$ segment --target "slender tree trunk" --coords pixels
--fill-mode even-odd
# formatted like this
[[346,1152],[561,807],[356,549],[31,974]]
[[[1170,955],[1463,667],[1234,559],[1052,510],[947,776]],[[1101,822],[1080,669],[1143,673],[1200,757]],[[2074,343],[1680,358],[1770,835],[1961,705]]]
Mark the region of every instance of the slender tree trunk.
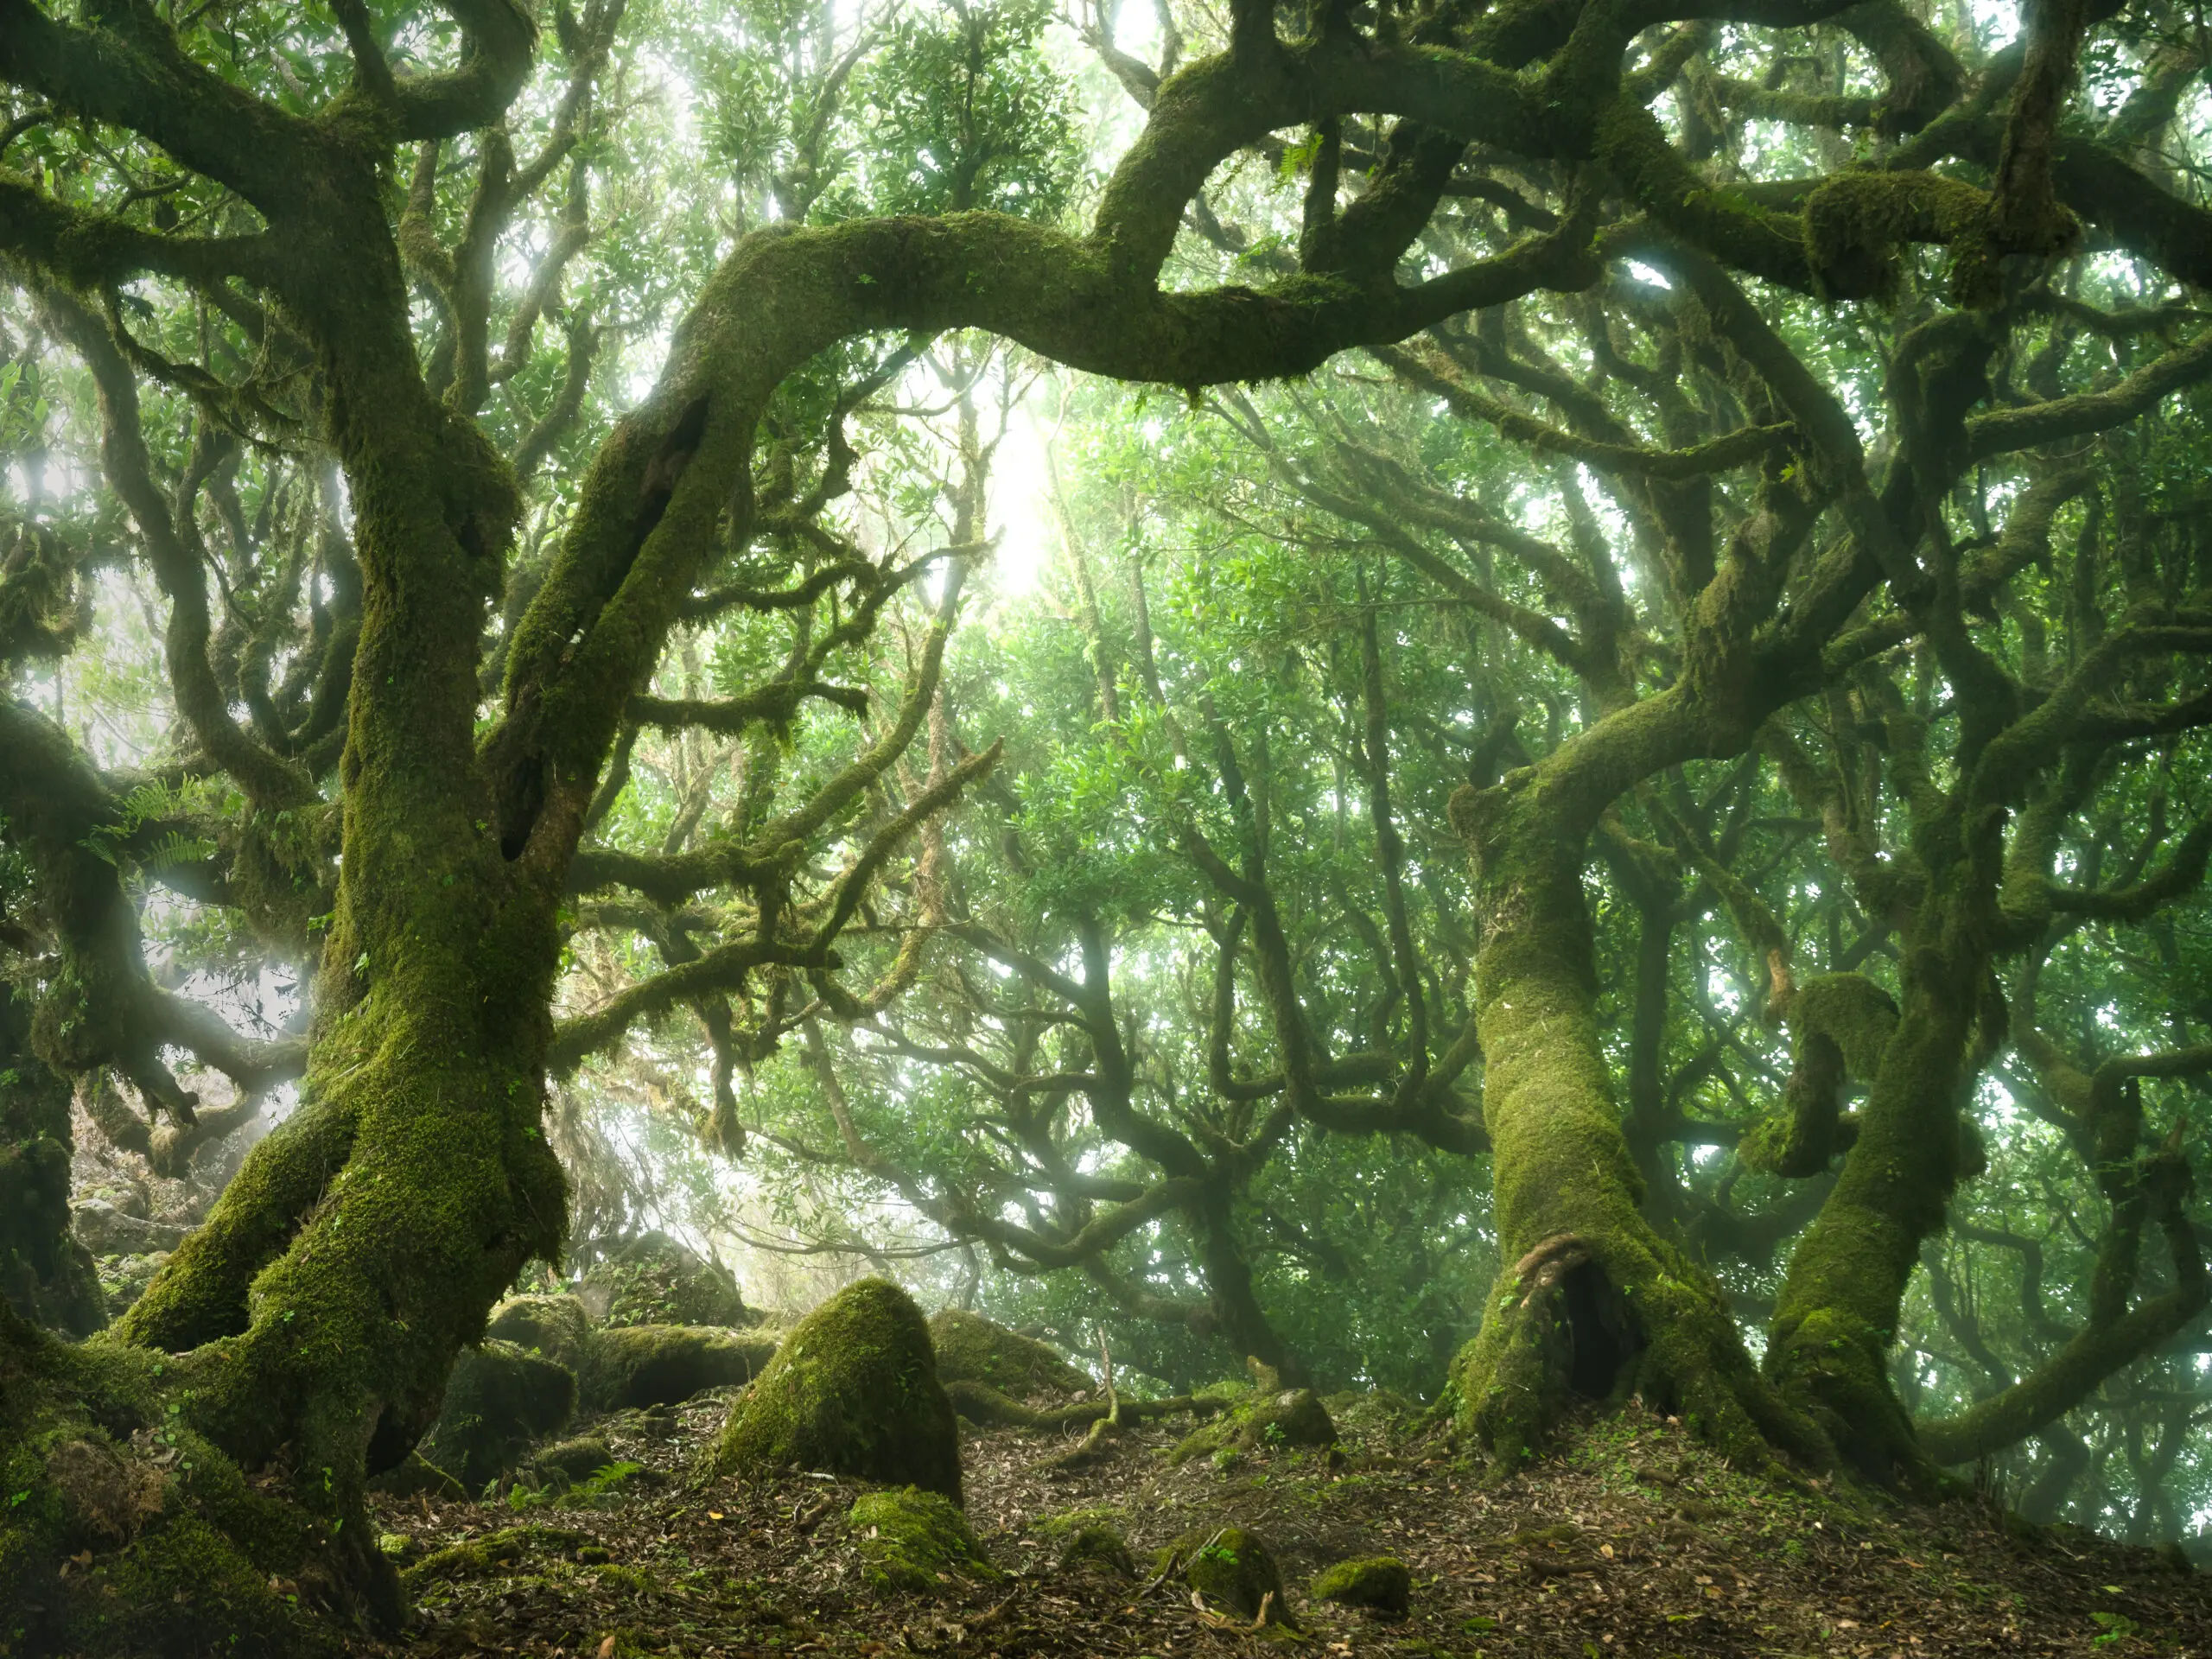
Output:
[[1770,1328],[1766,1371],[1788,1398],[1812,1414],[1862,1469],[1878,1479],[1925,1484],[1934,1475],[1891,1382],[1888,1364],[1905,1295],[1924,1243],[1944,1227],[1948,1200],[1961,1176],[1966,1059],[1987,961],[1952,895],[1937,891],[1922,906],[1904,956],[1902,1014],[1859,1116],[1859,1133],[1835,1187],[1794,1252]]
[[1250,1265],[1236,1231],[1230,1184],[1226,1179],[1211,1184],[1191,1213],[1201,1267],[1222,1332],[1241,1357],[1255,1358],[1275,1372],[1287,1387],[1306,1387],[1311,1379],[1305,1363],[1269,1322],[1255,1293]]

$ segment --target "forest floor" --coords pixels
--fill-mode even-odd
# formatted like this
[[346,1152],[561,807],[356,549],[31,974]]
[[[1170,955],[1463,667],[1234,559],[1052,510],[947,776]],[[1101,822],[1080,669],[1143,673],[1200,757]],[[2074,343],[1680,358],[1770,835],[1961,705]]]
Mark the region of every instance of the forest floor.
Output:
[[[626,1414],[593,1427],[641,1471],[593,1500],[536,1506],[378,1498],[385,1548],[407,1562],[419,1618],[400,1642],[359,1651],[390,1659],[493,1653],[611,1659],[622,1656],[1101,1656],[1362,1655],[1602,1659],[1620,1656],[1733,1656],[2190,1655],[2212,1656],[2212,1579],[2185,1571],[2174,1554],[2117,1545],[2075,1529],[2031,1530],[1977,1500],[1907,1508],[1836,1485],[1793,1490],[1734,1471],[1669,1423],[1636,1410],[1592,1424],[1566,1456],[1490,1488],[1439,1442],[1404,1438],[1404,1424],[1379,1406],[1338,1412],[1347,1455],[1286,1453],[1171,1465],[1167,1454],[1188,1427],[1170,1422],[1126,1430],[1103,1460],[1074,1472],[1039,1468],[1058,1447],[1035,1433],[963,1430],[967,1515],[1002,1577],[918,1599],[868,1591],[844,1512],[861,1487],[822,1476],[694,1484],[689,1469],[722,1421],[728,1402],[705,1395],[684,1407]],[[1192,1528],[1249,1527],[1275,1552],[1297,1629],[1259,1630],[1198,1605],[1178,1579],[1154,1584],[1149,1554]],[[1303,1592],[1312,1573],[1340,1559],[1385,1554],[1401,1558],[1414,1575],[1410,1612],[1395,1619],[1311,1601]],[[1138,1576],[1094,1565],[1062,1569],[1048,1523],[1071,1511],[1105,1511],[1126,1535]]]

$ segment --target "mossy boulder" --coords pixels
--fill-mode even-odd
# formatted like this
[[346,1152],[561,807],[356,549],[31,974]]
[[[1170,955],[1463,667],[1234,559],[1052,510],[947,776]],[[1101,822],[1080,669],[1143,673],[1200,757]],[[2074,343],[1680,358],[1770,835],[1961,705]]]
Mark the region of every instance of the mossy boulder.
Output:
[[1313,1390],[1300,1388],[1262,1395],[1236,1415],[1240,1441],[1250,1449],[1327,1446],[1338,1440],[1337,1424]]
[[583,1351],[579,1377],[582,1406],[589,1412],[612,1411],[679,1402],[708,1389],[748,1382],[767,1367],[778,1347],[773,1335],[683,1325],[640,1325],[591,1332]]
[[507,1300],[495,1310],[487,1325],[487,1334],[578,1371],[582,1369],[585,1353],[595,1332],[583,1302],[574,1294],[523,1294]]
[[606,1440],[596,1435],[586,1435],[563,1440],[538,1451],[530,1459],[530,1471],[539,1483],[574,1484],[587,1481],[601,1470],[614,1465],[618,1460]]
[[891,1485],[912,1485],[959,1501],[962,1491],[957,1421],[951,1404],[938,1378],[927,1323],[910,1296],[887,1280],[870,1279],[855,1283],[822,1305],[797,1325],[728,1419],[716,1443],[713,1464],[717,1471],[767,1471],[791,1467],[834,1471]]
[[450,1375],[440,1416],[420,1449],[426,1460],[448,1471],[473,1493],[513,1468],[529,1446],[560,1432],[572,1417],[576,1400],[576,1381],[569,1369],[511,1343],[491,1338],[477,1348],[463,1350]]
[[733,1275],[664,1233],[653,1230],[619,1244],[587,1273],[579,1285],[578,1296],[593,1316],[609,1327],[654,1325],[687,1325],[731,1327],[753,1322]]
[[1394,1557],[1377,1556],[1353,1559],[1335,1563],[1315,1576],[1311,1586],[1311,1597],[1317,1601],[1367,1609],[1395,1616],[1405,1613],[1409,1604],[1413,1574],[1405,1562]]
[[1102,1568],[1125,1577],[1135,1577],[1135,1567],[1123,1535],[1115,1526],[1098,1521],[1082,1525],[1063,1535],[1057,1562],[1063,1573],[1089,1568]]
[[1338,1441],[1338,1430],[1327,1408],[1313,1389],[1277,1389],[1248,1390],[1219,1419],[1199,1428],[1173,1448],[1170,1460],[1178,1465],[1194,1457],[1226,1451],[1260,1452],[1328,1446]]
[[1290,1624],[1280,1571],[1264,1541],[1249,1529],[1231,1526],[1198,1529],[1184,1534],[1155,1559],[1155,1577],[1179,1573],[1185,1584],[1216,1609],[1225,1609],[1249,1620]]
[[1046,1395],[1059,1397],[1090,1389],[1092,1380],[1050,1346],[966,1310],[947,1307],[931,1318],[929,1324],[940,1381],[977,1382],[1017,1400]]
[[863,1580],[872,1587],[886,1592],[934,1593],[967,1583],[996,1580],[1002,1575],[987,1558],[959,1508],[942,1494],[910,1486],[865,1494],[851,1506],[847,1522],[861,1553]]

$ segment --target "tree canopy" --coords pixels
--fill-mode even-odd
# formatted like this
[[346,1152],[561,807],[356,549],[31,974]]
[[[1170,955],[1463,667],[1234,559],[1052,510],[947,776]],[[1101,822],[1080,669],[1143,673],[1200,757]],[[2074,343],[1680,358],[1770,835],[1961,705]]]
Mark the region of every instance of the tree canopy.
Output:
[[[1049,8],[1028,0],[849,7],[781,0],[0,0],[0,1620],[91,1629],[48,1445],[167,1424],[204,1471],[196,1572],[233,1580],[267,1651],[399,1618],[399,1586],[359,1522],[364,1484],[409,1458],[503,1294],[557,1282],[649,1227],[674,1227],[789,1300],[866,1263],[1186,1391],[1252,1358],[1281,1379],[1417,1395],[1497,1472],[1544,1452],[1589,1408],[1639,1395],[1748,1467],[1839,1470],[1911,1494],[1975,1466],[2031,1513],[2177,1538],[2212,1498],[2201,1439],[2211,1297],[2191,1177],[2210,1116],[2211,601],[2207,46],[2195,15],[2170,5],[1583,0]],[[144,1286],[102,1285],[70,1219],[96,1155],[180,1185],[192,1226]],[[109,1541],[157,1586],[175,1529]]]

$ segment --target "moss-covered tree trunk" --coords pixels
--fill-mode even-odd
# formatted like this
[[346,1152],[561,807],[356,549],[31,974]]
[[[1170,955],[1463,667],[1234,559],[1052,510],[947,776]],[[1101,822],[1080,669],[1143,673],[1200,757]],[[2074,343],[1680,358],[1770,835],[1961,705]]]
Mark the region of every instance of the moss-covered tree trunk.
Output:
[[[517,511],[512,475],[474,425],[431,397],[416,369],[397,250],[352,232],[384,218],[375,167],[336,147],[327,159],[330,244],[355,248],[345,282],[327,284],[306,326],[323,347],[333,439],[346,475],[364,586],[362,621],[343,760],[342,874],[316,985],[308,1065],[297,1110],[254,1149],[201,1228],[189,1236],[104,1344],[136,1382],[134,1414],[184,1427],[240,1469],[279,1471],[308,1525],[283,1576],[316,1559],[328,1604],[388,1622],[400,1609],[397,1584],[362,1525],[361,1486],[371,1473],[399,1462],[435,1419],[456,1351],[481,1335],[487,1311],[528,1258],[556,1253],[565,1225],[565,1180],[540,1130],[562,864],[507,858],[495,833],[493,791],[475,750],[482,602],[498,593]],[[16,1381],[21,1413],[37,1418],[33,1376],[54,1355],[26,1349]],[[233,1535],[217,1551],[232,1562],[251,1545]]]
[[36,1058],[31,1048],[29,1009],[0,981],[0,1295],[25,1319],[81,1338],[105,1322],[102,1295],[88,1255],[71,1235],[71,1098],[69,1086]]
[[1977,989],[1988,982],[1988,960],[1956,904],[1939,896],[1920,907],[1904,953],[1902,1012],[1857,1117],[1858,1132],[1836,1185],[1793,1253],[1770,1326],[1765,1369],[1785,1396],[1810,1413],[1863,1471],[1885,1482],[1901,1478],[1919,1484],[1932,1472],[1887,1369],[1907,1289],[1925,1242],[1945,1226],[1948,1203],[1962,1173],[1967,1127],[1961,1109],[1970,1078],[1966,1063],[1977,1014]]
[[1600,1042],[1594,938],[1581,883],[1585,845],[1573,811],[1547,785],[1548,766],[1454,800],[1453,821],[1473,853],[1484,931],[1475,988],[1485,1062],[1484,1116],[1494,1151],[1494,1215],[1502,1266],[1479,1332],[1454,1366],[1461,1423],[1509,1470],[1539,1446],[1575,1402],[1615,1399],[1633,1392],[1685,1418],[1700,1434],[1757,1465],[1777,1447],[1818,1462],[1829,1455],[1813,1424],[1783,1404],[1750,1359],[1715,1284],[1640,1213],[1643,1181],[1625,1137],[1610,1065]]

